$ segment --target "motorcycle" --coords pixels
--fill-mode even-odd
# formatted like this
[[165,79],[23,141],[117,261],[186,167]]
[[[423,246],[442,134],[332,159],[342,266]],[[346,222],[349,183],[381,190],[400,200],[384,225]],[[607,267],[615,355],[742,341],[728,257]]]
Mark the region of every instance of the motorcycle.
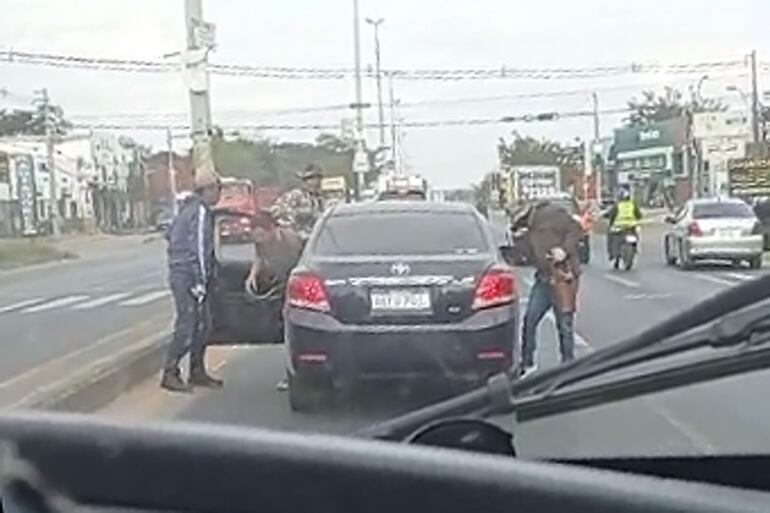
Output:
[[625,228],[613,229],[612,235],[617,238],[615,243],[616,247],[616,253],[611,258],[615,270],[619,269],[622,262],[624,271],[631,270],[638,252],[638,244],[639,238],[637,228]]

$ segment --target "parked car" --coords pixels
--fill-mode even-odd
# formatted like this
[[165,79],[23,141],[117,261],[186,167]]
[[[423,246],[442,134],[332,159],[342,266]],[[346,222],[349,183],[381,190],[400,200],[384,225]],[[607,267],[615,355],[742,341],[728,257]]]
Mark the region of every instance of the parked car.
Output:
[[290,406],[294,410],[314,409],[330,393],[353,388],[366,381],[413,381],[432,380],[478,385],[497,372],[513,370],[518,326],[518,292],[512,267],[506,262],[509,247],[497,247],[487,221],[470,205],[421,201],[390,201],[339,205],[327,211],[314,228],[299,263],[290,276],[284,312]]
[[710,198],[687,201],[673,216],[667,216],[666,221],[671,225],[664,237],[664,257],[667,265],[677,265],[682,268],[688,268],[703,260],[727,260],[739,265],[746,260],[754,270],[762,266],[763,238],[761,225],[752,209],[743,200],[727,198]]

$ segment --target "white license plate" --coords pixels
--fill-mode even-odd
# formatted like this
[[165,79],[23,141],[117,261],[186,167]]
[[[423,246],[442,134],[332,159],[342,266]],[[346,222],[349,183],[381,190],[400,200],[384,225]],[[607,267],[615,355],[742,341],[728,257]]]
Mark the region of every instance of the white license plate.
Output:
[[626,238],[626,242],[629,243],[633,244],[637,243],[638,240],[636,236],[632,235],[627,235]]
[[398,289],[394,290],[373,290],[371,293],[371,307],[373,312],[420,312],[430,310],[431,306],[429,291],[424,289]]
[[727,238],[736,238],[741,236],[741,230],[732,230],[728,229],[726,230],[721,230],[720,233],[721,236]]

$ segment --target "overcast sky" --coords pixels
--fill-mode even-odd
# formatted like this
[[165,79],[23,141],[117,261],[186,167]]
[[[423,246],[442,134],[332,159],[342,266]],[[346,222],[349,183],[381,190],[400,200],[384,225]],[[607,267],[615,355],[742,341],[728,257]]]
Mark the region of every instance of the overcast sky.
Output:
[[[670,63],[741,59],[751,49],[770,62],[770,40],[767,36],[770,3],[765,0],[735,0],[729,3],[703,0],[585,1],[530,0],[505,1],[495,0],[360,0],[362,17],[385,17],[381,32],[384,68],[571,67],[657,62]],[[182,46],[184,39],[183,0],[1,0],[0,47],[53,53],[156,60]],[[217,25],[218,45],[211,62],[287,66],[353,66],[352,0],[204,0],[204,17]],[[180,76],[67,70],[0,63],[0,85],[15,95],[0,100],[0,106],[21,106],[34,89],[44,86],[69,115],[95,121],[163,122],[157,115],[134,117],[135,113],[178,112],[175,122],[186,122],[187,98]],[[405,146],[409,166],[441,187],[465,186],[496,166],[496,140],[515,129],[531,135],[565,140],[591,136],[591,120],[584,118],[551,123],[460,127],[405,130]],[[216,124],[271,123],[295,124],[308,123],[338,124],[349,112],[317,112],[291,115],[260,112],[269,109],[338,105],[353,101],[353,81],[292,81],[216,76],[212,78],[212,104]],[[449,82],[396,82],[396,96],[406,103],[555,91],[598,90],[602,109],[620,107],[641,89],[672,84],[685,90],[703,74],[689,75],[642,75],[580,80],[506,80]],[[588,92],[571,96],[423,105],[399,110],[406,121],[500,117],[531,112],[585,110],[591,106]],[[750,88],[746,70],[710,73],[702,88],[703,95],[721,96],[736,109],[744,107],[738,94],[725,92],[728,83]],[[372,28],[362,22],[363,64],[373,62]],[[270,132],[263,134],[279,140],[307,140],[317,134],[305,132]],[[609,135],[622,116],[601,116],[602,135]],[[131,135],[158,145],[164,135],[144,132]],[[376,102],[374,82],[365,82],[365,101]],[[376,109],[369,109],[367,121],[376,122]],[[377,144],[377,133],[367,133],[370,145]],[[767,74],[760,75],[760,89],[767,83]]]

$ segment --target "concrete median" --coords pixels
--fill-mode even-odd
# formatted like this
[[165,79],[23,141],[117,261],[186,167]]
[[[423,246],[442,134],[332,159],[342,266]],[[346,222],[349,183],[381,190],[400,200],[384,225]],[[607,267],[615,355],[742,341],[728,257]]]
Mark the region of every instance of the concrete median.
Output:
[[31,369],[0,384],[0,409],[39,409],[88,413],[101,409],[138,384],[157,374],[161,368],[170,337],[169,314],[152,317],[125,330],[116,332],[107,337]]

